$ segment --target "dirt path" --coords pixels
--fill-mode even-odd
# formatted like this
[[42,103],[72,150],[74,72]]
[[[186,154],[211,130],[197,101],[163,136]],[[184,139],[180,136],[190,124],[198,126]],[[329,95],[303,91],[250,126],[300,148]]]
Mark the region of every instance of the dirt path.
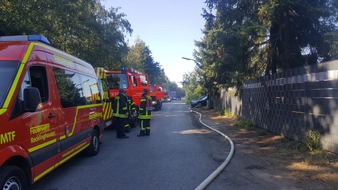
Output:
[[[241,129],[234,126],[235,120],[224,116],[221,116],[216,112],[212,110],[196,110],[203,114],[202,121],[212,127],[221,131],[232,139],[235,145],[235,154],[228,166],[224,170],[206,189],[289,189],[338,189],[338,155],[328,152],[316,153],[302,152],[298,150],[298,142],[271,133],[259,128]],[[226,152],[222,151],[226,140],[222,136],[215,133],[211,133],[209,138],[213,140],[215,146],[220,146],[212,157],[221,163],[226,156]],[[199,119],[196,113],[194,118]]]

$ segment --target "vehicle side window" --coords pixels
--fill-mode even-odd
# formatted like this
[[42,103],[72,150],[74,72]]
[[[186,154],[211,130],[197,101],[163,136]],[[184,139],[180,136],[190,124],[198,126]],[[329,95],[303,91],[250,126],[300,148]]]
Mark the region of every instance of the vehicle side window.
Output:
[[134,77],[133,75],[132,80],[133,87],[136,87],[137,85],[137,81],[135,75]]
[[143,86],[147,86],[148,83],[147,80],[146,76],[141,75],[140,77],[141,85]]
[[48,101],[49,98],[48,83],[45,67],[41,67],[35,66],[37,67],[32,67],[30,68],[31,82],[32,87],[35,87],[39,89],[41,98],[41,101],[44,102]]
[[54,71],[54,76],[57,84],[59,97],[60,97],[61,105],[65,108],[78,106],[83,105],[93,104],[101,102],[101,97],[99,93],[98,83],[96,79],[91,77],[63,69],[56,68],[52,71]]
[[47,76],[45,67],[39,66],[33,66],[29,68],[29,69],[26,73],[20,87],[19,93],[18,93],[14,107],[12,111],[11,118],[14,118],[24,113],[25,111],[23,107],[23,102],[28,100],[24,100],[24,89],[28,87],[34,87],[38,88],[41,97],[41,101],[44,102],[48,101],[49,97],[49,92],[48,87]]
[[97,81],[93,78],[83,75],[81,75],[82,91],[82,95],[81,93],[82,98],[85,98],[86,102],[86,104],[91,104],[100,103],[101,101],[101,97],[100,95]]
[[68,71],[61,69],[53,69],[54,75],[58,89],[58,93],[60,97],[61,104],[64,108],[76,106],[77,104],[76,100],[80,99],[80,90],[81,88],[80,84],[80,80],[76,73]]

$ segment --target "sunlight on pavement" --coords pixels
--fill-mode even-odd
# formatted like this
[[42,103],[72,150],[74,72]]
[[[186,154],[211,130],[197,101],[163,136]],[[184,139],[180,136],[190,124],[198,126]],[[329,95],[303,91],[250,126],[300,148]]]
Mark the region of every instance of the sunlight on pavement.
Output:
[[175,131],[172,133],[187,134],[210,134],[212,131],[204,129],[191,129],[191,130]]

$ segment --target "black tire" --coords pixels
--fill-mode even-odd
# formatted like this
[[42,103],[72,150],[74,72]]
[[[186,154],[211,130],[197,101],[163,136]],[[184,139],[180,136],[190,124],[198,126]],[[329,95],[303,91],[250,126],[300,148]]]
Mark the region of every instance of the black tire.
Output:
[[95,128],[93,131],[91,140],[89,148],[88,146],[86,150],[86,155],[91,156],[97,155],[99,153],[100,147],[100,143],[99,134],[97,130]]
[[159,111],[159,105],[157,103],[155,106],[155,111]]
[[5,190],[15,189],[24,190],[28,189],[29,187],[26,176],[22,169],[18,168],[20,167],[12,166],[2,166],[0,169],[0,189]]

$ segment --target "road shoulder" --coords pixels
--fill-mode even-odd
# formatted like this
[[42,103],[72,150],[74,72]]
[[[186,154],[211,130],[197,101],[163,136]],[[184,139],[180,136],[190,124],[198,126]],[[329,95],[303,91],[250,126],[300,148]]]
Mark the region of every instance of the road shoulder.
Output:
[[[202,121],[208,125],[222,132],[231,138],[235,145],[235,153],[230,163],[224,170],[215,180],[215,184],[210,184],[209,189],[218,189],[222,187],[227,187],[227,189],[298,189],[338,189],[338,155],[328,152],[322,155],[314,155],[307,152],[300,152],[297,148],[299,143],[256,127],[248,129],[241,129],[234,126],[236,119],[221,116],[214,110],[197,109],[202,115]],[[209,136],[213,141],[220,142],[214,144],[220,148],[213,147],[214,151],[212,158],[221,163],[225,158],[226,154],[224,147],[227,143],[225,138],[212,132]],[[318,156],[323,156],[325,159],[318,158]],[[199,119],[196,113],[195,119]]]

